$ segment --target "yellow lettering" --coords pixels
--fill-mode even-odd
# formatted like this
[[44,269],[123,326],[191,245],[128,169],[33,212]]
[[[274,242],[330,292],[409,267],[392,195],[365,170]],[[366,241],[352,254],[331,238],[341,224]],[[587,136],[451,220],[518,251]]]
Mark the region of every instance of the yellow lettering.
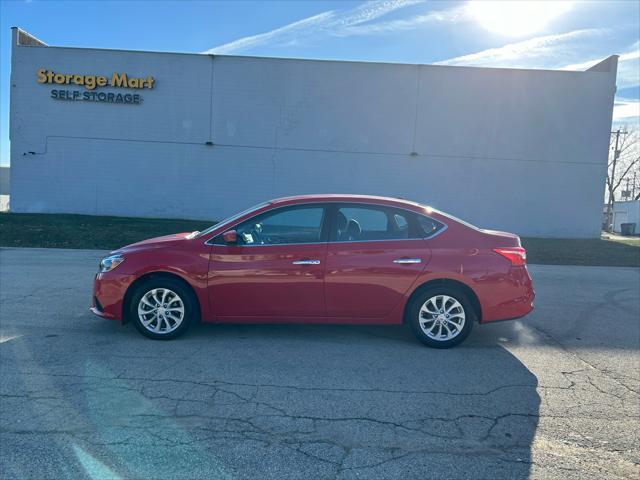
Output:
[[91,90],[95,89],[96,85],[96,76],[91,75],[93,76],[85,76],[85,88],[89,90]]
[[93,75],[69,74],[58,73],[44,68],[36,70],[38,83],[47,83],[83,85],[88,90],[92,90],[98,87],[110,86],[122,88],[126,88],[139,89],[146,88],[153,89],[155,80],[153,76],[141,77],[128,77],[124,71],[123,73],[113,72],[109,83],[109,77]]
[[126,73],[119,74],[117,73],[113,73],[111,81],[111,86],[118,87],[127,87],[127,77]]

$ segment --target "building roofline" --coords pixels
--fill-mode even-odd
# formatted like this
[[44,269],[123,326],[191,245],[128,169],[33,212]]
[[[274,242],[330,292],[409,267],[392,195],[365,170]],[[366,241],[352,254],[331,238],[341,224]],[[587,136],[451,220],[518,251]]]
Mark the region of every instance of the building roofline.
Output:
[[[49,45],[20,27],[12,26],[11,29],[13,37],[13,43],[18,46],[33,46],[48,47]],[[19,43],[19,39],[21,34],[32,40],[37,45],[33,45],[21,44]]]
[[500,70],[512,72],[516,71],[531,72],[551,72],[563,74],[588,73],[611,73],[602,69],[595,68],[605,64],[610,64],[613,58],[617,59],[619,55],[611,55],[593,66],[586,70],[568,70],[500,67],[485,67],[475,66],[411,63],[358,60],[351,60],[287,57],[244,55],[232,55],[197,52],[185,52],[150,50],[141,50],[106,48],[88,47],[76,47],[48,45],[19,27],[11,27],[12,30],[17,30],[26,34],[43,45],[16,45],[21,47],[34,48],[49,48],[106,52],[115,52],[138,53],[142,54],[183,55],[202,57],[216,57],[263,60],[292,61],[363,64],[368,65],[383,65],[436,68]]

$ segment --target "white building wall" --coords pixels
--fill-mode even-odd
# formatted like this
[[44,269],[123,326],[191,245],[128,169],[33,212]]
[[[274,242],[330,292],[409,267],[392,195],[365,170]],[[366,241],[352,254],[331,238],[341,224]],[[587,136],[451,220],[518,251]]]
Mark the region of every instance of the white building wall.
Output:
[[[11,84],[11,137],[12,211],[17,212],[55,212],[135,216],[219,219],[247,206],[273,197],[306,193],[362,193],[404,197],[430,204],[486,228],[503,229],[526,235],[577,237],[598,237],[615,85],[616,57],[612,57],[588,72],[547,71],[297,60],[82,49],[17,45],[14,37]],[[37,84],[36,72],[40,67],[67,73],[111,75],[112,71],[156,78],[154,89],[141,91],[145,101],[139,106],[64,101],[48,98],[53,88],[80,89],[84,87]]]
[[633,201],[624,201],[614,202],[613,207],[613,231],[617,233],[621,233],[621,224],[626,223],[635,223],[635,233],[640,233],[640,200],[635,200]]

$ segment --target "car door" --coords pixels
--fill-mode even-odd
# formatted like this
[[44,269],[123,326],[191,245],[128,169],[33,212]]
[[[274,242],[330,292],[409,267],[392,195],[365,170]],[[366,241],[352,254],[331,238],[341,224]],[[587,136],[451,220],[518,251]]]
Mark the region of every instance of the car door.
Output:
[[328,316],[346,318],[384,318],[396,307],[430,259],[430,252],[425,241],[418,231],[419,226],[414,214],[406,210],[367,204],[337,204],[332,211],[333,219],[327,253],[325,283],[326,306]]
[[215,316],[222,319],[246,317],[275,319],[292,317],[301,318],[322,316],[326,314],[323,288],[328,232],[326,206],[321,204],[306,204],[273,209],[245,221],[233,228],[237,231],[238,243],[231,245],[225,244],[220,235],[212,240],[208,286],[210,303]]

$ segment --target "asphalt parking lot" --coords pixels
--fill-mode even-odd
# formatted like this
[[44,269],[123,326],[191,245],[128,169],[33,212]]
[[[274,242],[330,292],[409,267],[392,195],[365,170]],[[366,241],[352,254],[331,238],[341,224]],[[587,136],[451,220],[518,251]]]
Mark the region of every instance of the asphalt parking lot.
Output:
[[462,347],[444,351],[426,349],[403,327],[199,325],[180,340],[163,343],[142,338],[133,327],[95,318],[88,310],[93,275],[102,252],[34,249],[0,249],[0,476],[4,479],[86,478],[90,479],[303,478],[475,478],[640,478],[640,272],[639,268],[530,266],[537,292],[537,309],[526,319],[476,327]]

